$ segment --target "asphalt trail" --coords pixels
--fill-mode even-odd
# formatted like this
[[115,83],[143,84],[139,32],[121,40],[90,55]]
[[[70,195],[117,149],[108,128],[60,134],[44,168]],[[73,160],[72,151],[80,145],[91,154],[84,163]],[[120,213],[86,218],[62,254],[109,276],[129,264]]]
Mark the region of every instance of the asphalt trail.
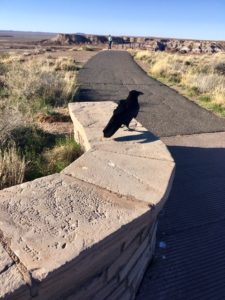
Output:
[[225,205],[225,132],[213,133],[217,131],[225,131],[225,120],[220,118],[189,101],[171,89],[148,77],[132,59],[128,53],[116,51],[106,51],[98,54],[89,61],[79,75],[80,91],[78,101],[118,100],[126,97],[130,89],[136,89],[145,93],[140,99],[141,109],[138,119],[148,130],[160,136],[169,149],[176,163],[176,172],[172,190],[159,219],[155,257],[145,275],[136,300],[225,300],[225,294]]
[[225,131],[225,119],[220,118],[200,107],[179,94],[175,91],[159,82],[149,77],[134,61],[130,54],[125,51],[115,51],[102,51],[88,61],[78,75],[79,92],[74,100],[79,101],[116,101],[126,98],[130,90],[134,89],[142,91],[145,94],[139,98],[141,107],[139,114],[137,119],[150,131],[160,137],[198,133],[215,132]]
[[224,282],[225,274],[225,133],[210,133],[197,135],[165,138],[163,140],[167,145],[176,162],[176,172],[171,192],[159,219],[155,257],[148,269],[141,284],[136,300],[225,300],[225,286]]

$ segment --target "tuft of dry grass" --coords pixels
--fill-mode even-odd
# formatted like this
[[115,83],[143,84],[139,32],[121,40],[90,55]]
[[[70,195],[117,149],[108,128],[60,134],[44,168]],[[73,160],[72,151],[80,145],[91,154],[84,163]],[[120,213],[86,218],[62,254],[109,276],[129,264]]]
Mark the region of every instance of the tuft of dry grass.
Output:
[[4,100],[6,101],[0,99],[0,144],[2,148],[7,142],[7,141],[11,139],[11,132],[16,128],[22,125],[23,125],[24,122],[22,114],[14,107],[11,107],[7,105],[7,100]]
[[80,46],[82,47],[78,48],[78,51],[94,51],[97,49],[92,46],[84,45],[85,46]]
[[196,55],[192,54],[175,54],[164,52],[151,52],[147,50],[142,51],[135,51],[131,52],[134,56],[135,59],[145,62],[149,67],[149,75],[150,75],[166,84],[170,85],[187,96],[192,97],[201,105],[217,113],[221,116],[225,116],[225,53],[207,54]]
[[25,168],[26,166],[24,156],[22,159],[21,157],[18,153],[18,151],[15,145],[11,145],[13,146],[3,149],[0,150],[0,189],[2,189],[14,185],[22,183],[24,178],[25,172]]
[[47,163],[48,167],[48,172],[50,173],[59,172],[79,157],[82,153],[81,147],[75,142],[73,137],[66,137],[65,139],[61,139],[52,149],[48,149],[43,155],[44,158]]

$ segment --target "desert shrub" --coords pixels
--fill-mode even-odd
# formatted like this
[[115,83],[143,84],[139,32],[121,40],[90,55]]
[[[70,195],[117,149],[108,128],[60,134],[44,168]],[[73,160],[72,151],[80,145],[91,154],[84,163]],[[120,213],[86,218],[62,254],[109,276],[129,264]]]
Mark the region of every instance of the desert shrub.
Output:
[[82,153],[81,147],[75,142],[73,137],[66,137],[66,138],[58,140],[56,144],[52,149],[48,149],[43,155],[46,162],[47,162],[48,168],[48,172],[50,173],[59,172],[79,157]]
[[152,53],[146,50],[141,50],[143,51],[137,51],[135,54],[136,59],[142,60],[146,60],[152,57]]
[[225,75],[225,63],[223,62],[219,62],[221,63],[217,63],[215,66],[215,71],[219,74]]
[[95,51],[96,49],[94,47],[85,45],[83,47],[82,45],[79,49],[78,47],[78,51]]
[[41,106],[43,105],[59,106],[64,104],[68,102],[70,94],[67,91],[67,86],[68,82],[65,77],[48,70],[44,70],[36,69],[32,67],[25,65],[23,67],[19,64],[12,67],[8,73],[6,79],[6,83],[10,92],[10,94],[16,102],[24,103],[28,107],[33,107],[33,102],[41,102]]
[[76,61],[74,59],[66,57],[64,57],[56,59],[55,64],[54,63],[55,67],[54,66],[55,71],[77,71],[81,68],[76,64]]
[[23,178],[25,181],[30,180],[61,171],[64,168],[80,156],[82,153],[80,146],[75,142],[73,137],[67,137],[63,135],[50,134],[34,126],[22,126],[14,129],[11,133],[10,140],[5,144],[5,148],[9,148],[11,144],[15,145],[17,151],[24,160],[26,166],[24,170],[24,174]]
[[4,75],[7,71],[7,65],[3,63],[0,61],[0,76]]
[[24,179],[25,181],[34,179],[45,175],[46,166],[42,156],[43,152],[49,147],[53,147],[57,140],[57,136],[53,134],[48,133],[32,125],[28,125],[22,126],[17,127],[11,131],[10,138],[6,143],[7,147],[13,142],[21,155],[25,158],[26,166],[24,173]]
[[8,53],[0,53],[0,60],[8,59],[10,56],[10,54]]
[[187,94],[187,96],[191,97],[195,97],[199,95],[199,92],[197,88],[195,87],[187,87],[185,90],[185,91]]
[[211,101],[211,100],[210,96],[206,95],[201,95],[199,98],[200,100],[207,103]]
[[215,89],[215,87],[219,85],[221,82],[221,78],[217,76],[214,74],[206,74],[202,73],[198,74],[186,73],[187,74],[183,75],[182,82],[182,84],[192,88],[196,88],[200,93],[207,93]]
[[18,58],[7,62],[8,69],[5,75],[4,82],[8,91],[8,101],[24,114],[30,117],[39,111],[48,109],[50,107],[55,107],[65,105],[72,99],[76,86],[76,71],[78,68],[75,63],[75,61],[70,58],[62,58],[58,59],[50,58],[30,57],[22,63]]
[[180,76],[187,68],[187,64],[184,63],[187,61],[182,59],[181,55],[175,54],[171,56],[172,55],[164,52],[159,52],[153,53],[149,52],[151,55],[151,57],[148,57],[147,61],[150,67],[150,73],[157,77],[166,77],[164,78],[170,77],[171,81],[178,82],[180,81]]
[[1,78],[0,76],[0,91],[2,91],[6,86],[5,85],[4,78]]
[[12,107],[8,106],[7,99],[3,100],[4,99],[0,100],[0,144],[2,148],[10,139],[11,141],[11,132],[16,128],[24,123],[22,114],[14,107]]
[[51,123],[58,122],[70,122],[71,120],[70,116],[62,114],[62,113],[55,111],[49,111],[42,113],[37,114],[36,119],[37,121],[42,123],[43,122]]
[[19,154],[18,150],[15,145],[11,145],[11,146],[1,149],[0,150],[0,189],[1,189],[24,182],[23,181],[25,173],[25,168],[26,166],[24,157],[23,157]]
[[28,126],[23,126],[17,127],[13,130],[11,132],[11,140],[13,140],[17,147],[19,147],[22,153],[26,155],[26,152],[35,152],[40,154],[43,150],[44,148],[49,147],[55,143],[56,139],[55,135],[44,131],[41,129],[33,125],[26,125]]
[[225,105],[225,83],[219,85],[217,85],[214,89],[212,94],[214,101],[216,104]]

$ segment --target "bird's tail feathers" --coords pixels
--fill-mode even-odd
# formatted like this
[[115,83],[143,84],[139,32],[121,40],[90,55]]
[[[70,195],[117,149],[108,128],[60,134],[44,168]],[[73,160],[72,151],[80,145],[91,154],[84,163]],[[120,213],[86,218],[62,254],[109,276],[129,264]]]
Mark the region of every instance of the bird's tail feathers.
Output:
[[122,125],[118,122],[115,122],[111,120],[110,120],[106,127],[104,128],[103,133],[105,138],[108,138],[112,136],[121,126]]

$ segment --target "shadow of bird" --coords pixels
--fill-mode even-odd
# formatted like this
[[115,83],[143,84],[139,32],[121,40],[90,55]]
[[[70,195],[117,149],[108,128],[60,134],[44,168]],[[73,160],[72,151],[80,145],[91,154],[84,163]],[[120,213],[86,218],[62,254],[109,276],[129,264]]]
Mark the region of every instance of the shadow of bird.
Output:
[[138,96],[143,94],[142,92],[134,90],[130,91],[128,96],[126,100],[120,100],[120,101],[117,107],[113,112],[113,114],[103,131],[104,137],[108,138],[112,136],[122,125],[126,125],[129,130],[129,125],[132,119],[137,117],[139,110],[140,107],[138,101]]

